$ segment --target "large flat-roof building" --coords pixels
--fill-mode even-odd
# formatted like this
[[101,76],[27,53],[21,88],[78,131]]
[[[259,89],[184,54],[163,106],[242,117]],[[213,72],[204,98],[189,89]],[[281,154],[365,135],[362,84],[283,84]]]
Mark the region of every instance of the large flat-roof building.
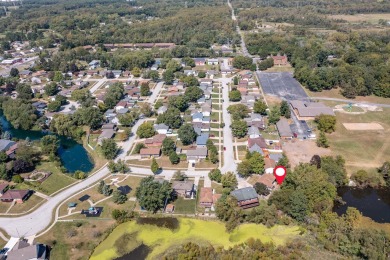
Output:
[[318,116],[322,114],[327,115],[335,115],[333,109],[320,102],[306,102],[299,100],[294,100],[290,102],[290,103],[296,116],[301,120],[311,120]]

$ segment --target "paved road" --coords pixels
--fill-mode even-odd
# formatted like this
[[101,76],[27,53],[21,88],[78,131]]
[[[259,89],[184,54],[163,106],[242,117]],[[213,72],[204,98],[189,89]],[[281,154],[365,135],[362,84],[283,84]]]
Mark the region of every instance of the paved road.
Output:
[[[245,40],[244,41],[244,36],[239,27],[237,23],[236,30],[239,35],[240,35],[241,39],[241,47],[242,53],[243,55],[248,57],[252,57],[252,55],[250,55],[246,47]],[[230,0],[228,0],[227,3],[229,7],[231,10],[232,14],[231,16],[232,20],[236,22],[237,20],[234,10],[230,2]]]
[[105,82],[108,80],[106,77],[102,77],[104,78],[99,79],[97,83],[90,89],[91,94],[94,94],[104,83]]

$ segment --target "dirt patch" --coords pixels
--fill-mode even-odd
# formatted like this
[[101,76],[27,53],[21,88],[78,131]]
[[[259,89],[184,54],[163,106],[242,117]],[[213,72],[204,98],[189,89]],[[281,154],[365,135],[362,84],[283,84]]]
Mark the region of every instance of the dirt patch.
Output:
[[371,130],[384,130],[383,126],[382,126],[378,123],[343,123],[343,125],[347,130],[351,130],[355,131],[356,130],[360,131]]
[[273,106],[278,105],[280,104],[282,100],[279,97],[270,95],[269,94],[265,94],[265,98],[268,104],[268,106],[271,106],[269,107]]
[[307,140],[303,141],[297,140],[292,140],[294,141],[284,143],[283,148],[283,149],[287,156],[290,162],[292,168],[293,168],[301,163],[308,163],[312,157],[314,155],[318,155],[322,157],[322,156],[331,155],[331,150],[329,149],[321,148],[316,146],[315,142]]

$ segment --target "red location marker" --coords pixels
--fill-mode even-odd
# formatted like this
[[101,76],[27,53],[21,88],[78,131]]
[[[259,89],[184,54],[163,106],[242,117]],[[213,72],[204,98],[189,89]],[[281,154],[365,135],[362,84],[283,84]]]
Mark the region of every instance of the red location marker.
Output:
[[274,175],[278,184],[281,185],[283,182],[285,178],[287,171],[285,167],[283,166],[278,166],[274,168]]

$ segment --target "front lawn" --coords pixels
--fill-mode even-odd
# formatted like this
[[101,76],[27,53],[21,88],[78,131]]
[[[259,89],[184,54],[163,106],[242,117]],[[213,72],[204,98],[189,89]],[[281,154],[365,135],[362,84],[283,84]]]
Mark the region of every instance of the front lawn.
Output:
[[24,213],[28,211],[38,204],[40,204],[44,199],[35,195],[31,195],[30,198],[23,203],[17,203],[12,207],[8,213]]
[[181,214],[195,214],[196,204],[196,199],[184,199],[184,198],[179,196],[173,203],[175,206],[175,208],[174,213]]

